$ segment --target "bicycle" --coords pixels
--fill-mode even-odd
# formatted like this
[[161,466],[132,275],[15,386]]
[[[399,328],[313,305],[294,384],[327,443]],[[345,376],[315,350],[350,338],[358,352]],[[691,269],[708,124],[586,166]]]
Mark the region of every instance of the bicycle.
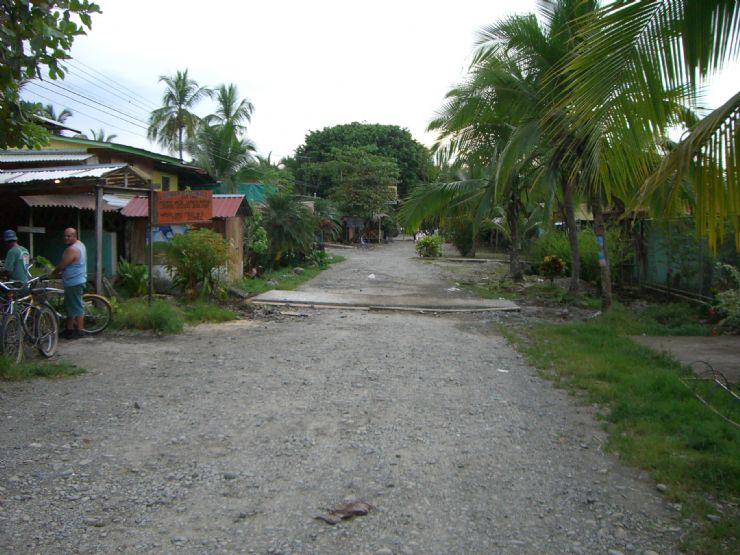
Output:
[[58,334],[59,330],[58,320],[55,312],[46,300],[46,287],[35,287],[46,276],[40,276],[31,280],[26,284],[19,282],[10,282],[1,284],[6,296],[4,311],[2,338],[1,342],[3,351],[20,363],[24,355],[24,342],[35,348],[45,357],[49,358],[56,353],[59,338]]
[[[84,317],[84,333],[91,335],[97,335],[107,328],[112,318],[112,303],[105,297],[95,293],[83,293]],[[60,327],[64,325],[67,317],[64,305],[64,290],[47,286],[46,290],[48,303],[54,311],[59,321]]]

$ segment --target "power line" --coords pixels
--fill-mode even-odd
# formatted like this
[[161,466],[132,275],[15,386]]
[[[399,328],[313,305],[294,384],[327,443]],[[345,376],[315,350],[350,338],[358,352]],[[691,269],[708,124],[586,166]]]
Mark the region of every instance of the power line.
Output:
[[[124,85],[108,76],[96,69],[76,58],[72,60],[74,65],[78,64],[99,75],[105,80],[110,82],[117,87],[129,92],[132,96],[128,97],[134,99],[137,97],[144,103],[138,101],[144,108],[150,111],[156,108],[149,100],[140,94],[130,89]],[[104,81],[96,77],[83,69],[78,67],[79,70],[84,72],[104,84]]]
[[124,101],[127,107],[140,111],[140,112],[148,115],[151,111],[141,105],[136,104],[126,97],[118,94],[111,89],[107,90],[84,76],[76,73],[68,73],[65,82],[72,88],[74,89],[73,80],[83,81],[99,89],[105,93],[109,93]]

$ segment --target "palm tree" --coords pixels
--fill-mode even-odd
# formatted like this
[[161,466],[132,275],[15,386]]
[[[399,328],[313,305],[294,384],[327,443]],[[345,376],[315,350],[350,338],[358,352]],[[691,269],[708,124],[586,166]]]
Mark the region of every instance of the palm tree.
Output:
[[272,261],[279,265],[286,255],[295,255],[300,256],[308,253],[314,240],[314,231],[316,227],[315,218],[310,209],[289,193],[281,192],[268,193],[263,211],[263,225],[268,235]]
[[255,145],[247,139],[240,139],[230,126],[218,125],[208,125],[204,120],[198,127],[194,137],[187,142],[187,149],[192,154],[195,164],[203,168],[212,176],[218,180],[223,182],[228,192],[234,192],[239,181],[240,174],[248,168],[253,159],[252,154],[255,150]]
[[93,129],[90,129],[92,141],[105,142],[113,142],[111,141],[118,136],[114,134],[107,135],[104,129],[101,129],[97,131]]
[[211,91],[206,87],[202,87],[194,80],[189,78],[187,69],[182,72],[178,70],[174,76],[160,76],[159,81],[165,83],[166,89],[162,98],[162,107],[153,111],[150,116],[147,137],[151,140],[155,141],[172,152],[179,152],[179,158],[183,160],[183,148],[185,140],[193,137],[200,119],[191,111],[197,103],[205,97],[211,97]]
[[[51,104],[47,104],[43,106],[43,110],[44,114],[50,119],[60,123],[64,124],[68,118],[73,116],[73,112],[67,108],[64,108],[61,112],[57,114],[53,105]],[[58,135],[62,134],[62,129],[57,128],[52,131],[53,134]]]
[[226,85],[222,84],[212,93],[216,96],[217,106],[215,114],[209,115],[206,119],[209,124],[231,126],[237,134],[242,135],[246,133],[246,123],[251,122],[251,118],[254,111],[254,106],[247,98],[239,100],[237,87],[233,84]]
[[[596,129],[608,122],[613,127],[615,144],[632,140],[638,132],[651,136],[657,142],[669,117],[664,104],[655,101],[657,90],[673,90],[681,102],[696,105],[701,82],[740,53],[740,4],[735,0],[644,0],[630,3],[614,2],[589,17],[583,34],[589,38],[576,48],[573,59],[561,68],[567,83],[560,105],[570,107],[579,125]],[[729,218],[734,224],[736,245],[740,249],[740,171],[737,153],[740,146],[740,91],[729,100],[709,114],[691,130],[643,184],[643,199],[663,185],[670,187],[667,194],[673,196],[681,188],[682,176],[689,174],[698,192],[697,225],[700,233],[707,235],[710,245],[716,248],[717,232]],[[629,93],[629,110],[637,116],[628,126],[618,114],[625,109],[624,94]],[[621,171],[630,172],[629,161],[624,161]],[[591,150],[588,154],[593,161],[600,153]]]

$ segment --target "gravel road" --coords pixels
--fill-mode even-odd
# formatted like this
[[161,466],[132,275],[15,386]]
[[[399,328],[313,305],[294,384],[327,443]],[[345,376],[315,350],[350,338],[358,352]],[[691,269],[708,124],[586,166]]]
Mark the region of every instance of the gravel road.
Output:
[[[587,408],[539,377],[495,330],[506,315],[474,314],[446,315],[306,309],[303,316],[247,319],[221,325],[202,325],[172,337],[114,335],[63,343],[59,357],[89,370],[77,378],[0,384],[0,553],[108,553],[411,554],[674,553],[682,531],[675,512],[646,476],[601,450],[605,438]],[[449,276],[438,266],[412,259],[412,243],[399,242],[365,252],[341,251],[348,259],[305,285],[305,289],[394,291],[437,296],[466,294],[450,289]],[[329,524],[345,505],[366,514]]]

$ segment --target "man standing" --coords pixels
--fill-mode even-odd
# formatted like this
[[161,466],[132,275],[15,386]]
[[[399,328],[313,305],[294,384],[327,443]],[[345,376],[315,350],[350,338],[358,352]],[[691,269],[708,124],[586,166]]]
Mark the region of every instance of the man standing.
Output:
[[59,336],[66,339],[76,339],[84,336],[84,314],[83,293],[87,278],[87,261],[85,245],[77,237],[77,231],[73,228],[66,228],[64,232],[64,242],[67,246],[60,262],[54,270],[52,275],[61,275],[65,296],[65,308],[67,315],[66,328]]
[[16,233],[9,229],[4,231],[3,238],[8,251],[4,263],[4,267],[11,280],[17,281],[26,282],[30,279],[30,274],[28,270],[30,263],[30,256],[28,250],[18,244],[18,239]]

